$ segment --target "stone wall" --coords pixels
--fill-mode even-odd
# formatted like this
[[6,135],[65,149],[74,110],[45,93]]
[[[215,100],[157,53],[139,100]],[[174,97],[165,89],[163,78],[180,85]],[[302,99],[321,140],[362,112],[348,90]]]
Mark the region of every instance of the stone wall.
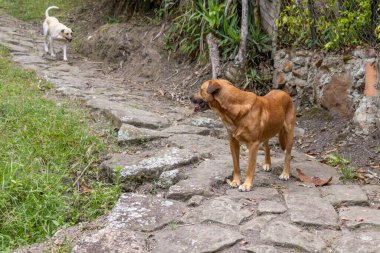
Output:
[[379,69],[378,64],[379,58],[378,53],[374,50],[357,49],[350,53],[342,54],[325,53],[308,50],[283,49],[276,52],[274,60],[273,88],[286,88],[292,96],[297,98],[300,105],[311,104],[319,106],[328,110],[334,115],[341,117],[352,119],[360,125],[365,133],[374,129],[380,130],[380,120],[379,75],[376,76],[375,84],[376,94],[365,95],[366,83],[366,66],[371,66],[376,75]]

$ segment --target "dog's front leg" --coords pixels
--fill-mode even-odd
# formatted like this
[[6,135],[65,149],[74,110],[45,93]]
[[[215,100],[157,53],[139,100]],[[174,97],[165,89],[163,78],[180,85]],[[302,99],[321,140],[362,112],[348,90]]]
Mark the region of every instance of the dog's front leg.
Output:
[[228,132],[229,136],[229,140],[231,153],[233,161],[233,180],[230,182],[228,182],[231,187],[238,187],[241,183],[241,176],[239,160],[240,150],[240,146],[239,141],[234,138],[232,134],[233,133]]
[[63,46],[63,60],[66,61],[67,61],[67,53],[66,55],[67,50],[67,46],[65,43]]
[[246,178],[243,184],[239,186],[239,191],[250,191],[252,187],[253,182],[255,173],[256,165],[257,154],[259,145],[260,142],[258,141],[251,143],[248,144],[249,151],[248,164],[246,174]]

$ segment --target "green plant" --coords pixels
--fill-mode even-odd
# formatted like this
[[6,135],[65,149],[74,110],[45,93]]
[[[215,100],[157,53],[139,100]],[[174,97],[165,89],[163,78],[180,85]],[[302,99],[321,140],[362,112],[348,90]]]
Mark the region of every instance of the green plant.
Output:
[[328,163],[332,166],[345,166],[349,164],[350,162],[346,159],[343,158],[337,154],[330,154],[326,157],[328,158]]
[[350,166],[341,166],[340,169],[340,173],[341,171],[342,175],[341,179],[344,181],[352,181],[356,176],[356,174],[355,169]]
[[[349,0],[345,1],[333,0],[325,0],[320,4],[314,1],[314,12],[316,13],[315,22],[315,26],[317,34],[317,39],[316,44],[321,46],[324,50],[331,50],[338,49],[343,46],[354,46],[361,45],[369,41],[371,31],[370,27],[371,21],[371,0]],[[279,29],[279,33],[280,43],[289,46],[310,47],[314,45],[311,34],[311,26],[314,21],[310,13],[308,1],[304,0],[301,1],[289,0],[288,4],[284,6],[276,23]]]
[[375,153],[379,154],[380,152],[380,147],[375,147],[374,150]]
[[343,158],[337,154],[331,154],[327,156],[329,164],[335,167],[338,167],[340,172],[342,173],[342,175],[341,179],[344,181],[348,181],[352,180],[356,177],[356,173],[354,168],[350,166],[349,167],[350,161],[348,160]]
[[[4,47],[0,47],[0,221],[0,252],[7,251],[23,245],[41,241],[52,235],[59,228],[95,218],[111,208],[119,196],[120,188],[119,184],[110,184],[96,180],[97,176],[97,167],[105,147],[97,133],[89,127],[88,112],[73,106],[71,102],[60,100],[60,106],[55,105],[53,101],[44,99],[41,87],[47,87],[52,86],[38,78],[33,72],[22,70],[6,58],[7,51]],[[79,179],[78,172],[82,175]],[[79,182],[74,187],[74,182]]]

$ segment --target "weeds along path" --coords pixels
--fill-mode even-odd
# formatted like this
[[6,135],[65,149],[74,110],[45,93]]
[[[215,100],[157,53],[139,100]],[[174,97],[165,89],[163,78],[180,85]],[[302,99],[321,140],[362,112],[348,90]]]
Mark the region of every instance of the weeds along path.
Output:
[[[13,60],[23,67],[35,70],[38,74],[54,84],[58,93],[73,99],[82,100],[84,105],[106,116],[117,130],[120,153],[111,155],[100,167],[100,175],[122,181],[126,188],[134,191],[123,193],[110,213],[92,223],[61,230],[48,242],[17,250],[17,252],[40,252],[66,244],[74,252],[264,252],[380,252],[380,233],[378,229],[380,222],[380,186],[342,185],[336,169],[320,163],[294,150],[292,162],[292,177],[287,183],[277,180],[283,163],[283,154],[273,145],[271,173],[257,169],[253,191],[245,193],[230,188],[224,183],[226,178],[231,175],[232,165],[225,131],[218,120],[213,119],[211,114],[193,115],[190,109],[157,96],[144,85],[141,90],[137,83],[127,83],[110,75],[103,75],[97,64],[85,61],[79,56],[69,52],[69,63],[43,57],[43,41],[38,30],[3,13],[0,17],[0,42],[11,50]],[[305,174],[326,178],[333,175],[332,185],[318,189],[296,181],[296,168],[302,169]],[[246,166],[246,151],[242,151],[242,167]],[[261,150],[258,158],[259,168],[264,158]]]

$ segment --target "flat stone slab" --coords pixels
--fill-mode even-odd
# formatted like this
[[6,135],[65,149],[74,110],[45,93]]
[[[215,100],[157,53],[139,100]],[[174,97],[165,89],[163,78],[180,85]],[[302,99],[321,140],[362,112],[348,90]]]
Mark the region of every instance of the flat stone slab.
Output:
[[277,245],[287,246],[294,247],[298,249],[300,248],[308,252],[323,252],[323,250],[326,246],[325,242],[318,236],[314,233],[311,233],[304,231],[298,227],[290,224],[283,221],[272,221],[264,228],[260,234],[260,239],[271,242]]
[[118,103],[103,99],[95,98],[87,101],[86,106],[90,108],[102,111],[105,115],[109,117],[116,126],[117,127],[121,127],[122,123],[132,125],[138,127],[142,127],[146,128],[155,129],[166,127],[170,124],[170,121],[166,118],[158,114],[147,111],[141,110],[133,107],[122,105]]
[[345,223],[347,227],[352,228],[363,226],[374,226],[379,227],[380,225],[380,210],[367,207],[353,206],[349,207],[347,207],[339,209],[339,215],[341,220]]
[[[209,117],[207,117],[193,116],[193,117],[186,119],[184,122],[190,125],[199,127],[214,128],[224,128],[224,126],[221,120],[216,120]],[[212,114],[214,113],[212,113],[208,115],[213,116]]]
[[119,144],[125,144],[142,143],[146,141],[150,141],[156,139],[162,138],[169,137],[169,134],[165,134],[165,133],[149,129],[142,128],[136,127],[132,125],[126,124],[122,124],[122,125],[119,130],[118,133],[117,139]]
[[247,192],[241,192],[239,191],[235,188],[228,189],[226,192],[227,195],[234,199],[247,199],[253,202],[258,203],[264,200],[270,200],[275,198],[280,197],[280,195],[276,189],[267,187],[253,187],[251,191]]
[[320,188],[323,199],[327,200],[330,203],[335,206],[348,205],[368,205],[368,198],[365,192],[357,185],[333,185],[329,186],[323,187]]
[[341,253],[355,252],[356,253],[376,253],[380,252],[380,231],[371,231],[373,232],[367,231],[369,232],[364,232],[346,233],[342,236],[338,242],[334,252]]
[[122,194],[115,206],[109,214],[108,219],[107,227],[114,229],[129,229],[139,231],[152,231],[163,227],[169,223],[176,222],[181,219],[183,215],[188,211],[184,203],[148,195],[129,193],[131,194]]
[[170,187],[168,192],[166,196],[169,198],[174,199],[188,200],[190,198],[195,195],[209,196],[213,195],[212,186],[223,183],[228,176],[231,175],[232,170],[231,169],[232,162],[229,156],[226,157],[212,157],[214,159],[208,159],[199,164],[197,167],[191,170],[187,174],[188,178],[184,180],[180,181],[176,184]]
[[78,240],[71,252],[74,253],[98,253],[109,252],[132,253],[141,253],[146,252],[144,249],[145,246],[144,241],[144,235],[133,231],[122,229],[104,228],[94,233],[85,236]]
[[198,224],[196,225],[190,225],[174,227],[174,226],[170,229],[158,231],[154,236],[157,245],[153,248],[151,252],[163,253],[161,252],[170,253],[189,253],[212,252],[216,252],[234,244],[244,237],[238,232],[218,226],[214,224]]
[[298,174],[296,170],[297,168],[301,169],[304,174],[308,176],[316,176],[321,178],[322,179],[327,179],[331,177],[333,177],[331,183],[331,184],[335,184],[339,183],[339,180],[340,176],[337,170],[334,168],[325,164],[319,163],[318,161],[314,160],[309,161],[305,159],[301,159],[301,155],[297,160],[292,162],[291,165],[291,176],[298,178]]
[[208,135],[211,133],[211,129],[204,127],[199,127],[188,125],[176,125],[169,127],[162,130],[162,133],[174,135],[172,134],[193,134],[204,135]]
[[270,221],[276,217],[278,217],[275,215],[261,215],[263,216],[259,216],[255,217],[241,226],[240,229],[240,231],[245,232],[257,231],[261,231],[267,224]]
[[249,253],[280,253],[275,247],[268,245],[251,245],[253,246],[248,246],[240,247],[240,250],[242,250]]
[[311,197],[299,195],[293,195],[287,194],[285,197],[286,204],[289,210],[290,216],[291,221],[299,224],[306,225],[314,225],[322,227],[338,227],[338,216],[335,210],[331,204],[321,198],[317,197]]
[[[221,156],[222,155],[226,157],[231,158],[230,150],[229,145],[227,140],[219,139],[209,136],[205,136],[190,134],[180,134],[169,137],[168,140],[169,142],[176,146],[184,148],[191,150],[202,152],[207,152],[212,154]],[[232,172],[232,159],[230,167]]]
[[224,197],[218,197],[210,201],[205,202],[200,206],[192,210],[184,217],[183,221],[186,223],[201,223],[206,221],[210,221],[217,222],[222,224],[231,225],[238,225],[245,219],[252,215],[252,212],[246,209],[244,209],[242,205],[228,198]]
[[258,206],[258,210],[257,210],[259,214],[271,214],[269,213],[277,214],[284,213],[287,209],[284,205],[276,201],[261,201]]
[[149,155],[147,158],[139,156],[127,155],[117,155],[110,159],[102,163],[102,167],[111,178],[116,171],[119,172],[123,180],[140,178],[151,179],[158,179],[162,172],[193,163],[197,162],[200,159],[208,156],[208,154],[196,153],[185,149],[173,148],[164,149],[154,154]]

